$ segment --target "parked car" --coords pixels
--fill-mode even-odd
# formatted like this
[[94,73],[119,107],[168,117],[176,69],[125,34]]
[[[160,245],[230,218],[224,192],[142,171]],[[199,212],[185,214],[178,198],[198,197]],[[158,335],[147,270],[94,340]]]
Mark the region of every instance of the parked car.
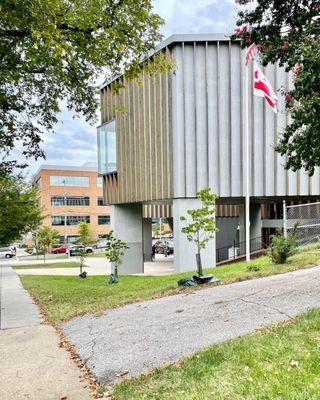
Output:
[[[70,255],[70,257],[72,256],[76,256],[80,254],[80,253],[84,248],[84,246],[80,245],[71,245],[67,251]],[[85,253],[89,254],[94,252],[94,250],[92,246],[86,246],[85,249]]]
[[102,249],[106,247],[108,242],[107,238],[106,240],[102,240],[98,242],[97,243],[94,247],[97,249]]
[[54,247],[51,251],[51,254],[58,254],[67,253],[67,251],[70,246],[71,245],[62,245],[62,246],[55,248]]
[[0,250],[0,257],[3,258],[11,258],[15,256],[16,255],[14,249],[10,247],[1,247]]
[[165,254],[165,249],[167,250],[167,254],[173,254],[174,252],[174,248],[173,241],[169,240],[159,240],[155,242],[153,246],[154,246],[155,253],[160,254]]

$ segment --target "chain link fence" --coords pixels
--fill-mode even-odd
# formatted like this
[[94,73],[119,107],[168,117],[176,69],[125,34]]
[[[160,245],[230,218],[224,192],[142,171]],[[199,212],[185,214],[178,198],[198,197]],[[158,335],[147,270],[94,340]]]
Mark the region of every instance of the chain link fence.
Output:
[[286,206],[284,201],[284,233],[286,236],[291,234],[296,231],[298,243],[303,244],[311,243],[320,240],[320,202],[302,204],[298,205],[294,205]]

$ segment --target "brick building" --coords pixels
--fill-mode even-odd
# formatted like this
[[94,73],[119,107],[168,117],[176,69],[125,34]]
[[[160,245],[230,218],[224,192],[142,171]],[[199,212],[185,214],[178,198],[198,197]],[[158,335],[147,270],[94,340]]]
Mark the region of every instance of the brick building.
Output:
[[64,242],[71,243],[77,241],[77,226],[81,220],[89,223],[96,239],[103,238],[107,235],[110,230],[110,224],[109,207],[104,205],[102,189],[102,179],[98,176],[97,167],[94,163],[86,163],[80,167],[74,166],[42,165],[34,176],[34,182],[37,186],[39,190],[39,202],[45,209],[45,217],[43,221],[43,225],[50,226],[58,231],[60,235],[60,242]]

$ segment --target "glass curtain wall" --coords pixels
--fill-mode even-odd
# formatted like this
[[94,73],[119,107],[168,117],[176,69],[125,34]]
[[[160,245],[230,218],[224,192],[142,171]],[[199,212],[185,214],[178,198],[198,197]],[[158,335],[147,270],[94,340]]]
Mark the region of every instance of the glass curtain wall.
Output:
[[105,174],[115,172],[117,171],[116,154],[116,125],[114,120],[99,127],[98,128],[97,139],[98,137],[98,172],[101,174]]

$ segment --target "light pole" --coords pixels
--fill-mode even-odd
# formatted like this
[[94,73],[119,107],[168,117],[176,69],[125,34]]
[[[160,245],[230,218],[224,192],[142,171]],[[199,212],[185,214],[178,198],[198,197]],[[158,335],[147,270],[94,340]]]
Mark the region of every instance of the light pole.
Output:
[[67,242],[67,203],[66,186],[66,181],[64,178],[63,182],[64,186],[64,243],[66,246]]

